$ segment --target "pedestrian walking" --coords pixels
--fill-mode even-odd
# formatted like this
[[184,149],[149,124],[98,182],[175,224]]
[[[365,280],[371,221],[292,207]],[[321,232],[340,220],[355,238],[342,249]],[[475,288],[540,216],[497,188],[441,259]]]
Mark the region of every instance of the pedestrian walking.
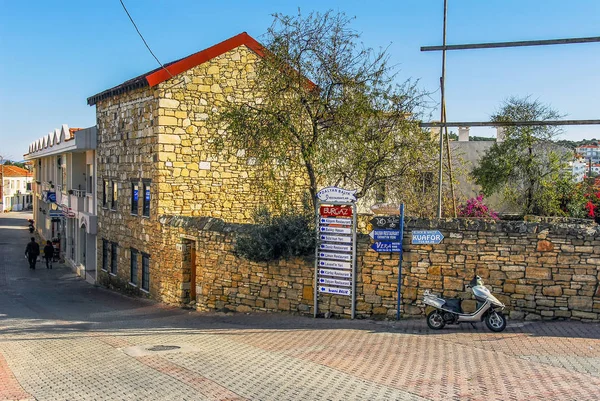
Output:
[[48,269],[52,269],[52,264],[54,256],[54,248],[51,241],[49,240],[48,240],[43,250],[44,252],[44,257],[46,264],[46,268]]
[[40,254],[40,248],[36,241],[34,237],[31,237],[31,242],[28,243],[25,252],[25,254],[29,262],[30,268],[31,269],[35,269],[35,264],[36,266],[37,259]]

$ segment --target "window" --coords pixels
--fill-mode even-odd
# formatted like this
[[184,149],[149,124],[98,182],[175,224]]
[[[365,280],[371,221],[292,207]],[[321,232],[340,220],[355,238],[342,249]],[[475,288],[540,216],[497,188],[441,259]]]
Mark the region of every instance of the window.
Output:
[[151,183],[150,181],[147,181],[143,182],[143,191],[144,195],[143,202],[143,216],[149,217],[150,215],[150,209],[151,191],[150,193],[151,187]]
[[137,278],[138,274],[138,262],[137,258],[138,256],[138,252],[136,249],[132,248],[130,250],[130,283],[137,286],[138,282]]
[[109,184],[107,180],[103,180],[103,188],[102,201],[102,205],[105,209],[107,206],[109,189]]
[[111,183],[112,189],[111,208],[112,210],[116,210],[117,206],[118,194],[118,187],[117,182],[113,181]]
[[142,253],[142,289],[146,291],[149,291],[149,260],[150,256],[148,254]]
[[138,214],[138,209],[139,189],[139,184],[137,183],[132,183],[131,186],[131,214],[136,215]]
[[118,255],[117,251],[118,247],[118,244],[113,242],[112,244],[111,242],[111,260],[110,273],[114,275],[118,274],[117,273],[117,267]]
[[103,238],[102,243],[102,249],[103,255],[102,266],[102,270],[107,271],[108,271],[108,267],[109,249],[109,242]]

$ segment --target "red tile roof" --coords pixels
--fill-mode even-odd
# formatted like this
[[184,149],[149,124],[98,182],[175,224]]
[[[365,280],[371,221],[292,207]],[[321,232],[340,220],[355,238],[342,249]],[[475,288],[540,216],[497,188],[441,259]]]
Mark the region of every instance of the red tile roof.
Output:
[[4,177],[25,177],[30,176],[33,174],[31,172],[27,170],[17,166],[9,165],[3,165],[5,166],[0,166],[0,176],[4,174]]
[[148,86],[153,87],[170,78],[212,59],[221,55],[242,45],[246,46],[262,57],[264,57],[264,49],[262,45],[245,32],[243,32],[222,42],[196,53],[170,63],[164,64],[164,68],[160,67],[134,78],[124,82],[119,85],[92,96],[87,99],[88,105],[95,105],[98,101],[139,88]]

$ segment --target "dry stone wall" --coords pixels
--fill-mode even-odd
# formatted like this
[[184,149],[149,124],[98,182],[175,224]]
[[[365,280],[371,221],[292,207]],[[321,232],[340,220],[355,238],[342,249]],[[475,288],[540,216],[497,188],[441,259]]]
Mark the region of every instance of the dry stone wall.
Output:
[[[480,275],[498,298],[507,305],[507,310],[512,318],[529,320],[562,318],[598,320],[600,312],[600,233],[598,228],[581,225],[510,222],[495,223],[464,219],[435,221],[408,219],[404,247],[402,299],[404,317],[424,314],[425,308],[421,301],[424,290],[429,289],[444,296],[462,298],[464,310],[473,310],[475,304],[465,286],[475,273]],[[313,261],[309,258],[263,263],[250,262],[236,257],[233,252],[236,237],[244,232],[244,226],[227,224],[217,219],[200,219],[164,216],[164,242],[176,246],[184,236],[195,238],[197,249],[197,309],[202,310],[226,309],[240,311],[281,311],[313,314]],[[363,233],[358,240],[357,293],[356,315],[363,318],[391,318],[395,317],[398,264],[398,254],[376,253],[370,249],[370,238]],[[319,295],[319,312],[329,311],[339,316],[350,316],[350,297]],[[412,229],[439,229],[446,237],[440,245],[411,245],[409,238]]]

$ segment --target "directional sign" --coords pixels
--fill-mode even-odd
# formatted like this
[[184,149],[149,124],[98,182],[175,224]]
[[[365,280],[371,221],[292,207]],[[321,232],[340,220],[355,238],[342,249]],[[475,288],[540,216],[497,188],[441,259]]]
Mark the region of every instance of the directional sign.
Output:
[[378,252],[392,252],[397,253],[402,252],[402,248],[401,243],[397,242],[376,242],[371,245],[372,249]]
[[319,258],[325,258],[329,259],[347,261],[351,261],[352,259],[352,255],[350,254],[345,254],[329,252],[319,252],[318,255]]
[[320,268],[321,267],[329,268],[344,269],[350,270],[353,268],[352,267],[351,263],[337,261],[323,260],[319,260],[318,264]]
[[333,244],[326,243],[322,243],[318,246],[320,250],[330,250],[335,251],[350,252],[352,251],[352,247],[351,245]]
[[320,235],[320,240],[323,241],[335,242],[344,243],[352,243],[352,237],[339,236],[333,235]]
[[352,219],[348,218],[320,218],[320,224],[331,224],[346,225],[351,226],[352,224]]
[[351,281],[347,280],[343,280],[328,278],[321,278],[319,279],[319,283],[320,285],[327,284],[331,285],[344,286],[351,287],[352,285]]
[[48,213],[49,217],[62,217],[66,214],[61,210],[49,210]]
[[352,217],[353,213],[352,208],[345,206],[321,206],[319,210],[320,217]]
[[320,293],[326,293],[340,295],[345,295],[350,296],[351,294],[351,289],[339,288],[324,286],[319,286],[318,289]]
[[399,241],[400,239],[400,234],[398,230],[374,230],[368,235],[372,238],[377,241]]
[[444,236],[437,230],[418,230],[412,232],[412,244],[439,244],[443,240]]
[[399,228],[400,219],[399,216],[374,216],[370,221],[374,229],[394,229],[398,230]]
[[351,234],[352,232],[351,228],[340,227],[320,226],[319,231],[323,233],[342,234]]
[[347,278],[351,278],[353,272],[349,271],[338,270],[324,269],[319,269],[319,275],[331,276]]

